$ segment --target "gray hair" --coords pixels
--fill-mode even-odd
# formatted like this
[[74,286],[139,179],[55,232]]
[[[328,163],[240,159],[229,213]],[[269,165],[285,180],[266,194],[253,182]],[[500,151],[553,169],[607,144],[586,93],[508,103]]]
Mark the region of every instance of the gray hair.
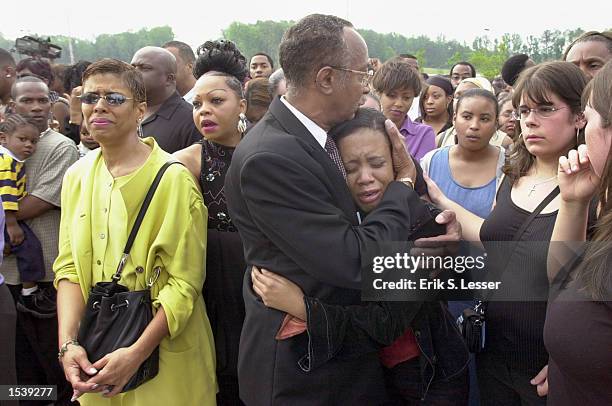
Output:
[[280,68],[276,70],[276,71],[272,73],[268,79],[270,84],[270,92],[274,95],[278,94],[278,88],[281,82],[286,79],[282,68]]

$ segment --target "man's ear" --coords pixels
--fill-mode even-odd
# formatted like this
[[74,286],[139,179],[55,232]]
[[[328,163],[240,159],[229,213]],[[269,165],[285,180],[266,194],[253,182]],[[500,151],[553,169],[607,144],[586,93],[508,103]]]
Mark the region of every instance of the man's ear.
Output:
[[7,142],[7,138],[5,133],[4,132],[0,132],[0,143],[1,145],[5,145]]
[[168,83],[172,83],[176,84],[176,74],[174,73],[167,73],[167,79],[166,79]]
[[321,92],[326,95],[330,95],[333,91],[334,86],[340,79],[339,75],[336,75],[336,73],[331,67],[327,66],[320,69],[317,73],[315,77],[315,87]]
[[245,99],[241,99],[240,102],[240,113],[246,114],[247,107],[247,103]]
[[457,115],[454,111],[453,114],[452,121],[454,127],[455,125]]

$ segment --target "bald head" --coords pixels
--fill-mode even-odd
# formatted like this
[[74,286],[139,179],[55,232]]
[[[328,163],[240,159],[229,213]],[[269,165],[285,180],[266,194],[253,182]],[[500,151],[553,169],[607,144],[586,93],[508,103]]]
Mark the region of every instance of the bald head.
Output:
[[137,61],[144,59],[148,60],[153,61],[163,69],[167,73],[172,74],[176,74],[176,59],[174,55],[166,49],[160,47],[148,46],[140,49],[133,56],[131,64],[135,66],[138,62]]
[[140,49],[133,56],[131,63],[142,75],[145,83],[147,98],[147,102],[149,106],[154,106],[162,103],[176,91],[176,79],[177,65],[175,56],[170,52],[164,48],[148,46]]

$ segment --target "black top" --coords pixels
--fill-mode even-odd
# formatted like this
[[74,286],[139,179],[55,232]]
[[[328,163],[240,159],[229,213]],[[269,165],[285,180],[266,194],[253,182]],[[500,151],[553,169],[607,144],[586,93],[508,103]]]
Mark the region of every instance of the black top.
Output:
[[[558,212],[537,215],[516,243],[510,243],[518,230],[531,213],[515,205],[511,198],[512,183],[506,179],[500,187],[495,207],[483,224],[480,231],[480,238],[487,251],[489,263],[496,264],[508,264],[501,278],[503,285],[511,284],[515,288],[523,288],[525,292],[534,292],[534,287],[538,288],[540,298],[545,299],[548,294],[547,263],[548,247]],[[538,301],[505,301],[491,300],[487,306],[486,347],[485,351],[495,353],[511,365],[521,369],[534,372],[534,377],[549,360],[543,341],[543,330],[546,313],[546,302],[542,300]],[[513,253],[507,252],[513,247]],[[495,242],[508,242],[499,244]]]
[[199,181],[205,204],[208,209],[208,228],[223,231],[237,231],[232,223],[228,213],[224,187],[225,177],[233,155],[235,148],[220,145],[210,141],[206,140],[198,142],[202,145],[201,166]]
[[[548,374],[549,391],[548,400],[549,405],[612,405],[612,296],[605,302],[597,302],[590,300],[580,288],[579,282],[570,278],[558,292],[554,292],[550,299],[544,331],[544,340],[550,355]],[[582,258],[577,258],[573,264],[569,264],[565,269],[576,270]],[[612,292],[612,284],[610,284],[606,292]],[[564,270],[560,270],[561,276]]]
[[142,122],[142,128],[144,137],[153,137],[161,148],[168,153],[172,153],[185,148],[201,140],[202,136],[197,129],[193,121],[192,113],[193,107],[180,96],[177,91],[173,93],[169,98],[165,100],[156,113],[153,114]]
[[[240,335],[244,318],[244,303],[242,297],[242,286],[246,266],[243,255],[243,247],[239,235],[228,214],[224,185],[225,177],[231,162],[234,148],[223,146],[207,140],[200,141],[202,147],[201,166],[199,179],[204,201],[208,211],[206,279],[204,285],[204,296],[207,311],[215,341],[217,375],[236,377],[237,373],[238,354]],[[233,395],[227,393],[227,388],[220,387],[220,394],[222,398]]]

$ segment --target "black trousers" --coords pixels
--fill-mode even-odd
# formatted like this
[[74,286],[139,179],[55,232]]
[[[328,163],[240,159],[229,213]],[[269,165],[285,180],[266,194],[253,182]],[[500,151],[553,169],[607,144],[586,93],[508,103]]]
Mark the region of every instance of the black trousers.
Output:
[[476,362],[481,406],[546,406],[546,397],[538,397],[536,386],[530,384],[530,380],[537,375],[538,371],[528,371],[527,368],[520,368],[510,365],[503,357],[487,351],[477,355]]
[[[57,318],[41,319],[22,312],[17,312],[17,319],[15,355],[17,374],[17,383],[24,385],[57,385],[58,391],[58,399],[54,404],[60,406],[71,405],[72,389],[66,380],[57,358],[57,354],[59,346],[57,340],[58,333],[57,328]],[[46,405],[50,402],[40,401],[20,401],[21,406],[33,406]],[[21,285],[8,285],[15,301],[20,294]],[[39,282],[39,289],[54,289],[50,282]]]

